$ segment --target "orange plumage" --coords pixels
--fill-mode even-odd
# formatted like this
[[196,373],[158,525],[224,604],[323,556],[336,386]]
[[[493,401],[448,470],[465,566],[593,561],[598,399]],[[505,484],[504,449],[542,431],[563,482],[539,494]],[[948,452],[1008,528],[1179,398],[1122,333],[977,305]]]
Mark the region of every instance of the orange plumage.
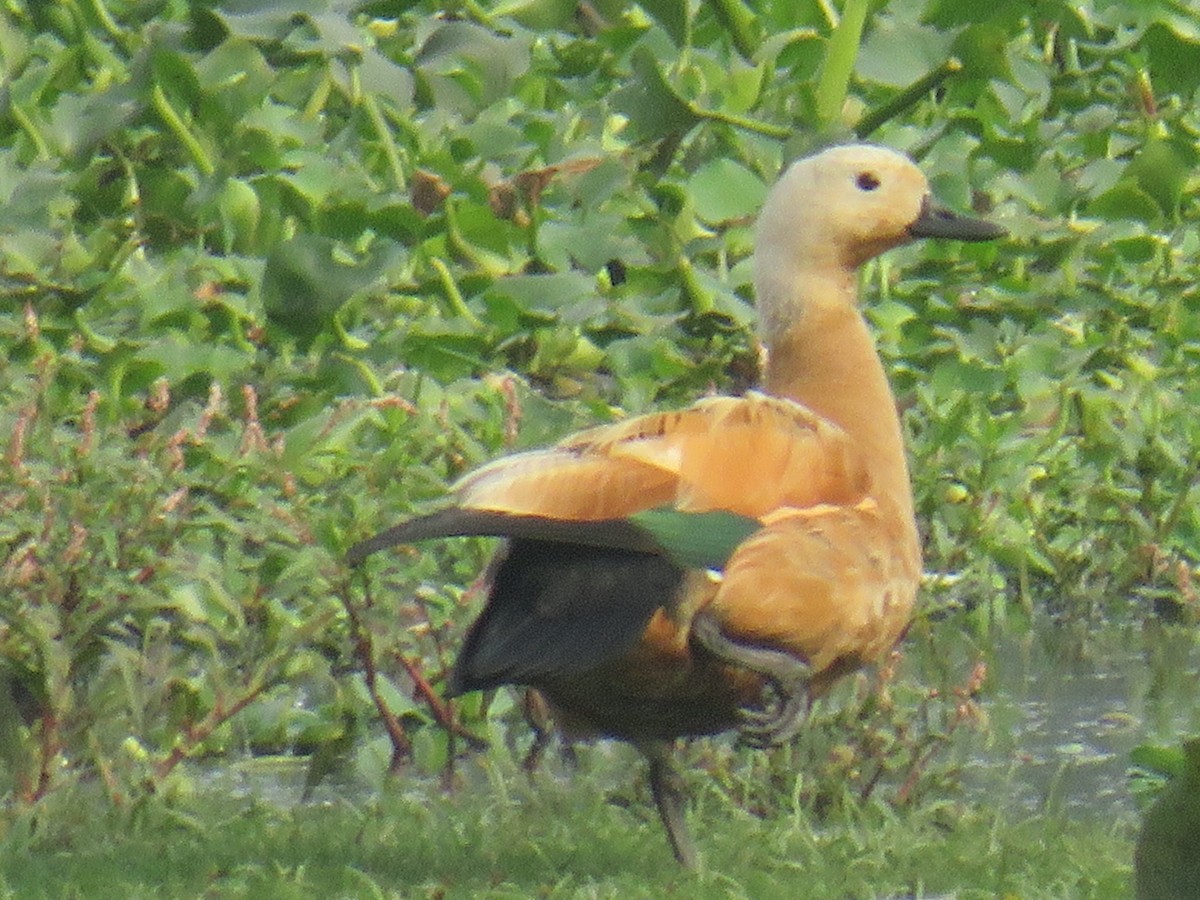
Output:
[[[453,534],[493,534],[512,538],[493,565],[489,602],[470,632],[450,682],[452,693],[511,682],[539,688],[571,726],[629,740],[649,756],[654,796],[678,860],[693,865],[696,854],[683,822],[682,797],[661,742],[738,727],[752,744],[785,741],[802,725],[808,701],[840,674],[878,659],[892,647],[908,623],[920,574],[920,557],[900,424],[884,370],[857,304],[856,266],[886,249],[922,236],[983,240],[1001,235],[1002,230],[933,206],[925,179],[912,163],[892,151],[861,145],[834,148],[795,164],[772,190],[760,218],[756,250],[756,284],[766,362],[763,393],[705,399],[684,410],[646,415],[580,432],[550,448],[511,456],[483,466],[455,485],[448,509],[395,527],[350,551],[355,560],[388,544]],[[730,546],[696,546],[687,529],[726,529]]]

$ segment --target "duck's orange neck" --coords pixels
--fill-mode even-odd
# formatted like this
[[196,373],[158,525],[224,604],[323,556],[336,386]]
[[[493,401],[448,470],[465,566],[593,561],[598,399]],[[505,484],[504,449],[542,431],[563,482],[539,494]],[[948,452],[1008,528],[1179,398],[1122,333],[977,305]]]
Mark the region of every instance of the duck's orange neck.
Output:
[[914,521],[911,488],[899,416],[887,377],[867,325],[854,300],[854,283],[845,283],[839,301],[805,305],[780,332],[770,335],[764,385],[768,392],[797,401],[845,430],[870,461],[878,500],[887,500],[907,524]]

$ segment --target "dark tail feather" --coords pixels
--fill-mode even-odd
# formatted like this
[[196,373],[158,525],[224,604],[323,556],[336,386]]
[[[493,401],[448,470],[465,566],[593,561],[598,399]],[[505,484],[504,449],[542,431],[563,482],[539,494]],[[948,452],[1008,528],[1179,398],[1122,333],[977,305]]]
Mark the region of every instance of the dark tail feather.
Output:
[[433,538],[467,536],[487,536],[528,539],[625,550],[647,553],[662,553],[662,547],[649,533],[626,519],[611,519],[592,521],[568,521],[535,516],[465,508],[448,508],[401,523],[355,545],[349,550],[346,557],[349,564],[355,566],[377,551],[401,544],[407,544]]

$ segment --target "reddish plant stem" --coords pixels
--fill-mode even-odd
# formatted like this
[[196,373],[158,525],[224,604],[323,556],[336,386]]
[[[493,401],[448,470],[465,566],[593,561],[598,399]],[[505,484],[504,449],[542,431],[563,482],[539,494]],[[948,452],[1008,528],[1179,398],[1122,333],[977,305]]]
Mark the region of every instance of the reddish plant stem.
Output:
[[54,763],[61,749],[61,744],[58,737],[59,725],[58,718],[53,710],[47,709],[41,715],[41,734],[39,767],[36,786],[26,789],[24,799],[26,803],[32,804],[43,798],[50,791]]
[[[362,666],[364,682],[392,743],[392,754],[389,771],[395,773],[411,755],[412,743],[399,719],[391,709],[378,689],[378,674],[372,637],[362,622],[357,609],[351,599],[347,588],[344,584],[338,594],[350,622],[354,651]],[[368,587],[367,596],[370,603]]]
[[439,725],[456,736],[462,737],[474,750],[485,750],[489,742],[463,727],[457,720],[452,705],[443,700],[437,693],[416,663],[406,658],[403,654],[397,653],[397,658],[413,682],[417,694],[426,702]]
[[161,760],[154,765],[151,787],[156,788],[170,773],[175,767],[192,753],[198,744],[210,737],[215,730],[255,700],[268,686],[265,680],[253,685],[232,704],[226,707],[220,699],[200,723],[186,728],[183,741],[179,743]]

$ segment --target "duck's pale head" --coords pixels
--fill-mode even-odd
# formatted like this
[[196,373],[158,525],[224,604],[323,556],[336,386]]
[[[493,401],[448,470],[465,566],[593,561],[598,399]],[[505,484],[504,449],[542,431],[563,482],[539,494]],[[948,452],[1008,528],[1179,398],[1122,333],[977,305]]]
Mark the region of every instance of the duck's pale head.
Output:
[[954,213],[933,200],[927,178],[913,162],[900,153],[875,145],[853,144],[833,147],[793,163],[771,190],[759,218],[756,241],[756,275],[761,303],[791,306],[796,300],[778,295],[792,293],[800,283],[828,284],[849,282],[858,266],[885,251],[919,238],[936,237],[970,241],[990,240],[1005,235],[1004,229],[989,222]]

